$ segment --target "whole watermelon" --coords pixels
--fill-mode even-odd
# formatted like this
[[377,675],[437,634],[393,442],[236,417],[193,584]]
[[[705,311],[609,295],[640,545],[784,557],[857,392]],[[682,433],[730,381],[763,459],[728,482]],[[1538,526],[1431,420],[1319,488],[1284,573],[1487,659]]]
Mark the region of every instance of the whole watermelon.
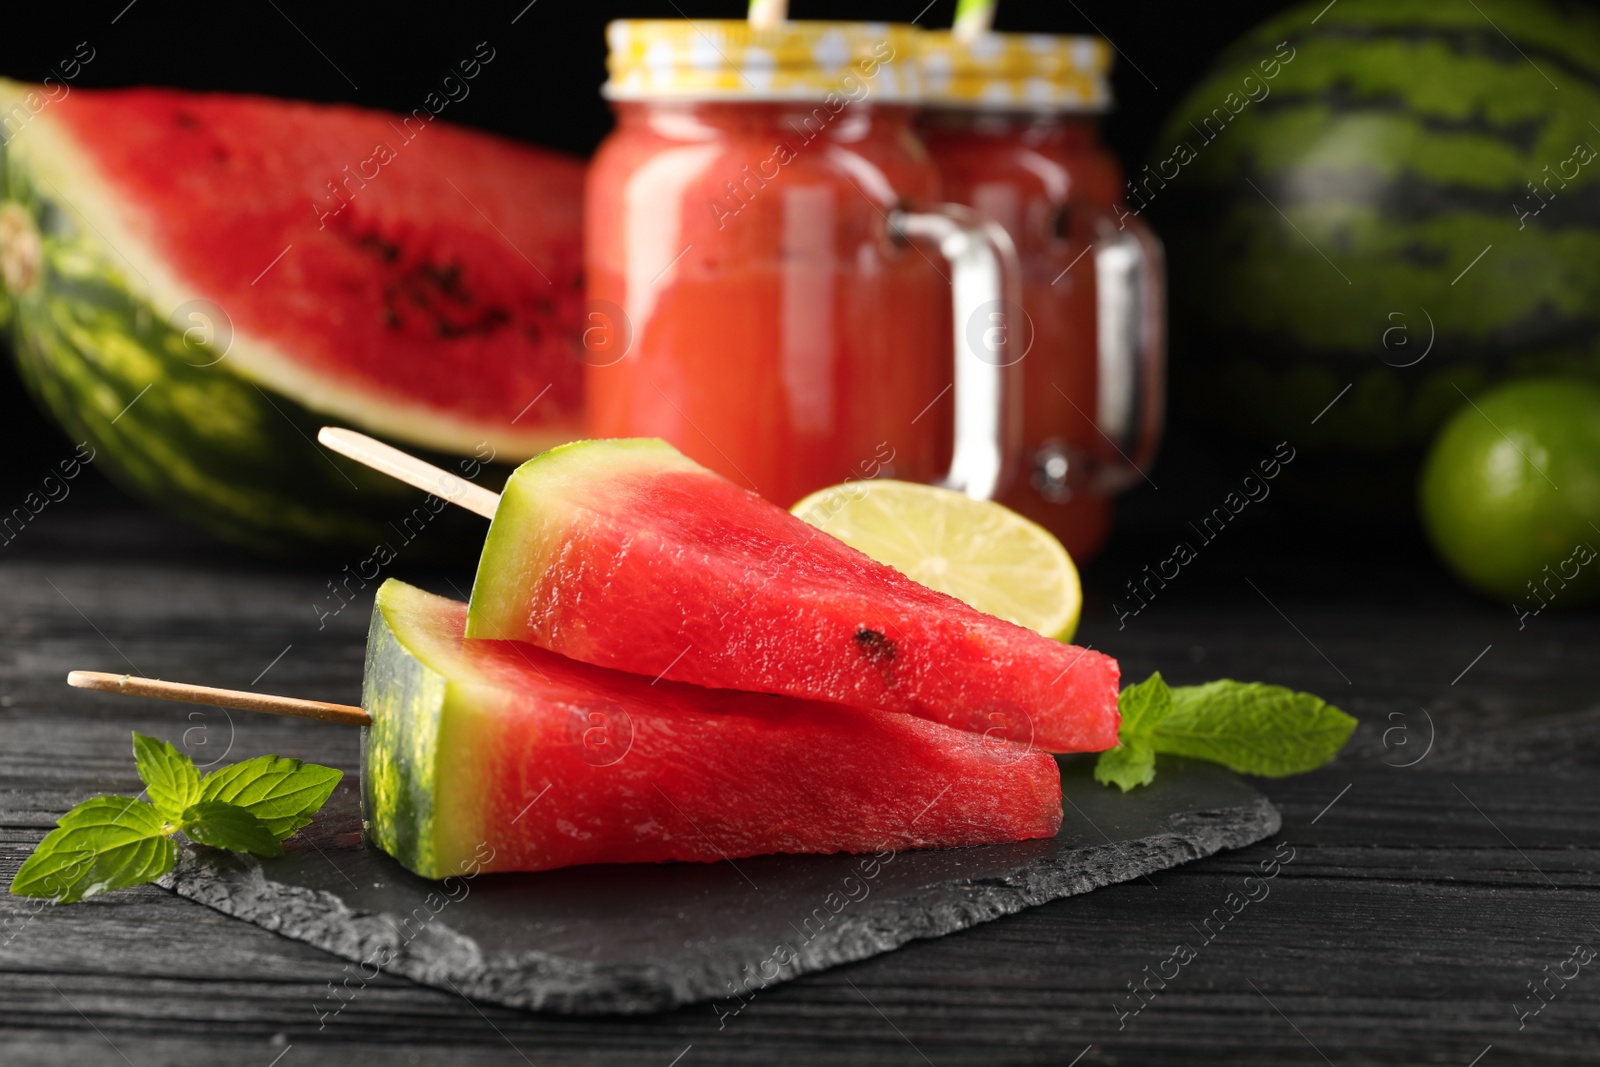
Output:
[[1288,440],[1310,458],[1297,469],[1348,502],[1409,504],[1415,461],[1445,415],[1492,381],[1531,370],[1596,374],[1600,359],[1600,18],[1587,8],[1524,0],[1314,0],[1266,22],[1227,50],[1169,120],[1129,191],[1129,207],[1154,219],[1170,250],[1174,341],[1174,400],[1186,417],[1256,445]]

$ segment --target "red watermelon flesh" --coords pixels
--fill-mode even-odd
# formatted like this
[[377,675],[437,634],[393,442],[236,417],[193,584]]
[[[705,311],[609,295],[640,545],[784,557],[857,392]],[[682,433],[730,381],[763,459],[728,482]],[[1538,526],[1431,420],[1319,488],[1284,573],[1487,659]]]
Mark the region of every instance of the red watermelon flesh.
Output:
[[467,607],[390,579],[378,590],[369,641],[363,704],[374,719],[363,740],[364,817],[374,840],[408,867],[428,877],[445,877],[476,861],[486,870],[541,870],[577,864],[682,860],[707,862],[775,852],[828,853],[978,844],[1054,836],[1062,819],[1059,771],[1053,757],[896,713],[865,713],[831,704],[659,682],[584,664],[533,646],[511,642],[463,640]]
[[84,163],[73,198],[152,288],[158,309],[199,297],[217,304],[230,321],[235,337],[228,359],[237,371],[313,409],[414,444],[462,454],[485,440],[513,459],[572,438],[581,413],[581,163],[572,158],[448,124],[422,109],[411,115],[229,95],[135,89],[75,92],[45,113]]
[[695,684],[834,701],[860,708],[900,712],[1061,752],[1100,751],[1117,745],[1119,665],[1108,656],[1047,638],[922,586],[692,461],[659,440],[576,441],[523,463],[508,481],[485,544],[472,595],[469,636],[528,641],[586,662]]

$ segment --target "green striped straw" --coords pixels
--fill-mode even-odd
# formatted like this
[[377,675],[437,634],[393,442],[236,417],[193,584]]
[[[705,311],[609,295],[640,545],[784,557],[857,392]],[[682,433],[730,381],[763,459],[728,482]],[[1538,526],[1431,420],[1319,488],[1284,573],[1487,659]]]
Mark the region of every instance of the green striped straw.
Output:
[[[993,22],[997,0],[959,0],[952,29],[953,35],[958,41],[969,42],[990,32]],[[753,9],[756,0],[751,0]]]
[[787,18],[787,0],[750,0],[748,12],[748,21],[754,29],[771,29],[782,23]]

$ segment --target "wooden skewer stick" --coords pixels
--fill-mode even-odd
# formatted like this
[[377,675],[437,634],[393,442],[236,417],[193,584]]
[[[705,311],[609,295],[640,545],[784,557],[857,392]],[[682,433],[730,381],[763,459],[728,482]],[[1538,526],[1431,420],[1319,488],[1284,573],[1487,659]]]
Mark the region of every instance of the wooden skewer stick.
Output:
[[451,472],[416,458],[371,437],[348,429],[324,426],[319,430],[318,440],[326,447],[356,461],[489,519],[493,520],[499,501],[498,494],[464,480]]
[[67,678],[69,686],[189,703],[304,718],[349,725],[369,726],[373,720],[364,709],[354,706],[250,692],[222,689],[95,671],[71,671]]
[[[104,672],[71,671],[67,683],[74,687],[360,726],[371,726],[371,717],[361,707],[242,691],[221,689]],[[499,504],[499,495],[361,433],[343,428],[323,426],[317,439],[325,446],[360,463],[492,520]]]

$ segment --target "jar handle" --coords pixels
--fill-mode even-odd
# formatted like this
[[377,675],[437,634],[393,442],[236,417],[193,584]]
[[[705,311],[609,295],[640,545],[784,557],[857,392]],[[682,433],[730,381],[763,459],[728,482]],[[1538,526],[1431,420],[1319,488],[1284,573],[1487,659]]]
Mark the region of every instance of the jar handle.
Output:
[[1032,340],[1020,302],[1020,271],[1014,246],[1005,229],[961,205],[942,204],[923,211],[895,210],[888,215],[891,235],[897,240],[929,240],[950,264],[953,308],[954,392],[954,450],[949,472],[937,483],[976,499],[994,499],[1007,487],[1022,446],[1020,362]]
[[1094,464],[1089,481],[1094,491],[1108,495],[1121,492],[1146,477],[1144,470],[1153,460],[1160,440],[1165,408],[1165,280],[1161,242],[1143,221],[1125,214],[1120,221],[1109,212],[1096,214],[1093,255],[1096,289],[1097,369],[1098,391],[1095,425],[1118,454]]

